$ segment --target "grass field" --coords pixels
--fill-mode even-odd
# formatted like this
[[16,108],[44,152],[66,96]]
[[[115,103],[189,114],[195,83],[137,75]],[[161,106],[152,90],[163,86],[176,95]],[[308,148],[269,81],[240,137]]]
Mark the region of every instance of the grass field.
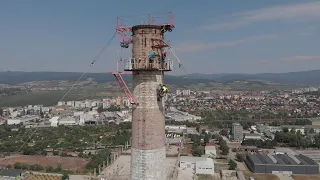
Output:
[[[56,105],[58,101],[62,98],[66,91],[56,90],[54,91],[41,91],[33,92],[25,94],[21,94],[13,96],[0,97],[0,106],[14,106],[35,105],[40,104],[45,106],[49,106]],[[88,88],[71,90],[68,94],[64,99],[64,101],[75,100],[81,100],[97,98],[104,98],[116,96],[124,94],[120,91],[113,91],[107,90],[104,88],[100,88],[90,87]]]

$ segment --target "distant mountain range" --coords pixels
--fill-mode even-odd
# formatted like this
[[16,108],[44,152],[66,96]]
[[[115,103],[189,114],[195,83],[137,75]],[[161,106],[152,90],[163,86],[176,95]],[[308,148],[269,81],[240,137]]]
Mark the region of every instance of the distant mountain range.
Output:
[[[189,74],[188,77],[184,76],[176,76],[166,75],[166,84],[175,84],[178,86],[182,86],[190,84],[205,83],[215,82],[226,83],[237,81],[245,81],[260,82],[258,81],[271,82],[285,84],[293,84],[316,85],[320,85],[320,70],[313,70],[311,71],[294,72],[284,73],[271,73],[249,74],[201,74],[197,73],[193,74]],[[76,81],[80,77],[82,73],[72,72],[26,72],[8,71],[6,72],[0,72],[0,84],[12,84],[10,85],[34,81],[42,81],[61,80]],[[86,73],[82,79],[93,78],[96,82],[101,83],[111,82],[114,81],[114,77],[112,75],[104,73]],[[129,82],[131,81],[131,75],[124,75],[124,79]]]
[[313,70],[309,71],[292,72],[284,73],[270,73],[248,74],[201,74],[197,73],[191,74],[189,76],[190,78],[199,79],[203,79],[221,82],[245,81],[254,80],[267,81],[277,83],[294,84],[315,85],[319,85],[320,83],[320,70]]

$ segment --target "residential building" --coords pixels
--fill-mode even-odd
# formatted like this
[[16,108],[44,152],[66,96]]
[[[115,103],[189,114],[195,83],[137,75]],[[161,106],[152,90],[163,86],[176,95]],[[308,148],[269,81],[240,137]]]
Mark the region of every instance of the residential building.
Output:
[[242,125],[241,125],[238,123],[233,123],[232,126],[232,136],[234,141],[242,141],[243,139],[243,129]]

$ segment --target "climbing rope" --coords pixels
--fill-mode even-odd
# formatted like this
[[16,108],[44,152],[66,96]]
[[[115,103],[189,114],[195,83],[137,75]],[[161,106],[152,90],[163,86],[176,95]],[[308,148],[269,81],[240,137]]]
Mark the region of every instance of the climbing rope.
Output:
[[107,49],[115,37],[116,36],[116,32],[114,32],[113,36],[112,36],[102,49],[96,57],[89,65],[87,68],[81,75],[77,80],[68,90],[62,97],[59,101],[62,101],[66,96],[74,87],[82,78],[95,63],[100,57],[101,55],[105,50],[106,49]]

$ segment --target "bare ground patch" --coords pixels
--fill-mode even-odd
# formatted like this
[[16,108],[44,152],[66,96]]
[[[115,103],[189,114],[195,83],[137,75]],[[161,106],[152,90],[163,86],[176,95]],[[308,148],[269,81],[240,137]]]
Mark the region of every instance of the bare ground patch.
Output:
[[28,164],[38,164],[43,166],[44,167],[48,166],[57,167],[60,163],[62,167],[62,168],[71,170],[82,169],[88,161],[86,159],[74,157],[65,157],[37,156],[18,156],[16,157],[10,157],[4,158],[0,160],[0,166],[5,166],[9,164],[13,164],[17,162]]

